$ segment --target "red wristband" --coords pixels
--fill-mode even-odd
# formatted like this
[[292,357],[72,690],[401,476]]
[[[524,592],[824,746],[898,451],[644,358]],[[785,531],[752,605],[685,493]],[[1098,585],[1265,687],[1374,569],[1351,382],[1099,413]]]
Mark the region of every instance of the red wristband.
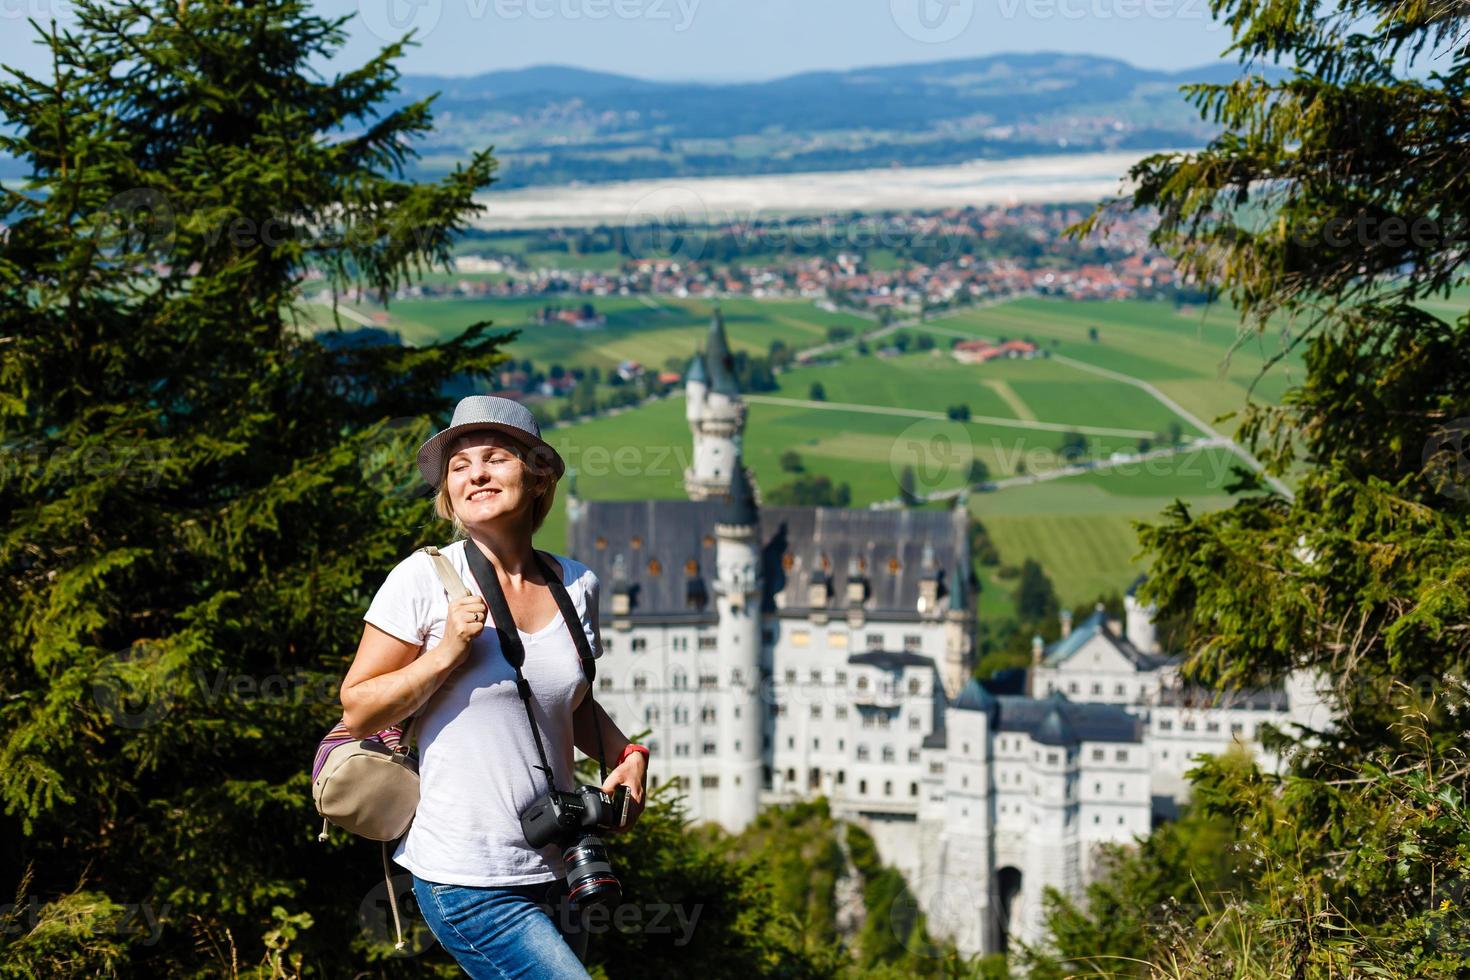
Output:
[[648,748],[642,745],[632,743],[628,743],[625,747],[620,755],[617,765],[621,765],[627,758],[631,754],[635,752],[640,753],[644,756],[646,764],[650,756],[650,752]]

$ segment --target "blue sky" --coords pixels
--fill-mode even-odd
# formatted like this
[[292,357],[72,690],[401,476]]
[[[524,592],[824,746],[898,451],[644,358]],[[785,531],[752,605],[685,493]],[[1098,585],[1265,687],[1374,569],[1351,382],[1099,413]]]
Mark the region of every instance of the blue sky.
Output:
[[[343,54],[344,63],[358,63],[386,38],[418,26],[421,44],[401,62],[405,72],[459,75],[539,64],[565,64],[661,79],[736,80],[769,78],[801,71],[960,58],[1005,52],[1058,51],[1106,55],[1151,68],[1184,68],[1216,61],[1229,42],[1229,33],[1211,20],[1207,0],[323,0],[316,6],[323,15],[351,15],[351,42]],[[0,63],[43,72],[46,60],[32,42],[24,17],[67,19],[67,0],[0,0]]]

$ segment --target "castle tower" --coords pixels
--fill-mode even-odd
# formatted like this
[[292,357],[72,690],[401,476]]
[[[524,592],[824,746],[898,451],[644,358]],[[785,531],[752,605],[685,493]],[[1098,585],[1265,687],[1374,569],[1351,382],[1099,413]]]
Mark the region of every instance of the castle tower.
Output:
[[945,629],[945,649],[941,672],[941,677],[947,698],[956,698],[968,682],[974,666],[974,640],[975,618],[972,589],[976,584],[971,573],[968,531],[968,513],[962,496],[951,513],[957,542],[962,544],[956,548],[954,567],[950,571],[948,586],[948,599],[944,613]]
[[1125,634],[1130,643],[1140,651],[1147,654],[1159,652],[1155,621],[1157,610],[1152,604],[1144,604],[1137,598],[1137,592],[1144,580],[1144,576],[1139,576],[1128,590],[1124,598],[1125,614]]
[[740,395],[721,315],[717,308],[711,323],[704,352],[692,359],[686,375],[686,414],[693,437],[693,463],[685,472],[685,488],[690,499],[698,500],[722,497],[728,492],[740,452],[746,407]]
[[[715,655],[719,682],[714,696],[718,722],[718,802],[704,789],[705,813],[716,818],[727,830],[738,831],[755,818],[758,807],[763,756],[760,682],[762,586],[758,513],[751,484],[737,453],[724,508],[716,523],[716,575],[714,589],[718,613],[718,647]],[[700,674],[708,673],[701,661]]]

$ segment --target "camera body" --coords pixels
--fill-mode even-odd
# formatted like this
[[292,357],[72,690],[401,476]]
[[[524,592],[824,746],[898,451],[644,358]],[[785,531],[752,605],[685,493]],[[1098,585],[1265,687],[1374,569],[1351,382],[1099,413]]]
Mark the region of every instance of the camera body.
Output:
[[599,831],[615,829],[627,822],[629,799],[627,787],[620,785],[611,796],[601,791],[600,787],[585,784],[570,792],[552,790],[537,800],[520,815],[524,835],[531,846],[539,848],[554,844],[561,846],[566,867],[569,898],[574,906],[615,903],[621,896],[621,886],[613,874],[602,840],[595,834]]

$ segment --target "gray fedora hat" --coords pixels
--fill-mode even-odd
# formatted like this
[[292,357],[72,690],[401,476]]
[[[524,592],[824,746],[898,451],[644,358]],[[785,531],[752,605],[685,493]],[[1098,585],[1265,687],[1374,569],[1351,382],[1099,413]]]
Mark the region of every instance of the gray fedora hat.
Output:
[[480,430],[499,431],[523,444],[528,450],[533,461],[549,466],[559,479],[565,472],[565,463],[555,449],[542,439],[538,423],[530,410],[514,400],[497,396],[480,395],[462,398],[456,406],[450,425],[427,440],[417,453],[417,460],[421,474],[430,485],[437,488],[445,473],[447,448],[460,434]]

